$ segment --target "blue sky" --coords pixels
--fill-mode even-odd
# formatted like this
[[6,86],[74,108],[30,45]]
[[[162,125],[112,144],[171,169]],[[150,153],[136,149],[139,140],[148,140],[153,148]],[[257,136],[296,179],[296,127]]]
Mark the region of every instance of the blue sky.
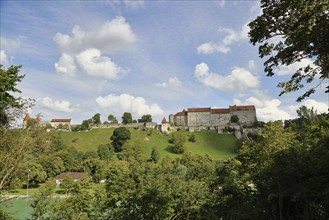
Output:
[[280,91],[276,86],[278,82],[287,80],[299,65],[311,62],[306,59],[300,64],[283,67],[277,70],[278,74],[270,78],[266,77],[263,70],[263,60],[258,57],[258,47],[249,43],[247,24],[261,13],[259,1],[222,1],[1,1],[1,62],[6,68],[10,65],[23,65],[22,73],[27,74],[18,87],[22,90],[22,96],[36,99],[35,106],[29,110],[32,117],[41,112],[45,121],[55,118],[72,118],[74,123],[90,118],[96,113],[101,113],[103,122],[109,114],[113,114],[120,120],[124,111],[132,112],[133,118],[138,119],[144,114],[152,114],[154,121],[160,122],[162,118],[186,108],[197,107],[227,107],[234,104],[238,105],[251,104],[256,106],[258,119],[264,121],[294,118],[296,109],[302,104],[317,109],[319,113],[328,110],[328,95],[324,93],[324,84],[315,95],[301,103],[295,102],[300,92],[278,97]]

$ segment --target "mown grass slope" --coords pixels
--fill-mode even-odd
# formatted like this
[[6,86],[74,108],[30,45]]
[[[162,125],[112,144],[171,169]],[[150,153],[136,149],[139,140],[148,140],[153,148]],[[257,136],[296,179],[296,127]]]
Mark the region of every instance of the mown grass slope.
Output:
[[[233,135],[227,134],[218,134],[214,132],[202,131],[196,132],[184,132],[186,139],[186,151],[202,155],[208,154],[215,159],[227,159],[233,156],[235,151],[237,139]],[[80,151],[86,152],[84,151],[96,150],[99,145],[111,143],[110,137],[112,136],[114,128],[105,128],[101,129],[96,129],[86,132],[61,132],[61,136],[63,141],[66,146],[73,147]],[[152,129],[138,128],[140,129],[129,128],[132,136],[132,140],[137,141],[141,146],[146,157],[149,157],[153,148],[158,149],[160,158],[167,156],[174,158],[182,156],[170,152],[170,147],[173,145],[169,143],[169,141],[173,135],[166,136],[156,130]],[[194,143],[187,141],[193,133],[196,137],[196,142]]]

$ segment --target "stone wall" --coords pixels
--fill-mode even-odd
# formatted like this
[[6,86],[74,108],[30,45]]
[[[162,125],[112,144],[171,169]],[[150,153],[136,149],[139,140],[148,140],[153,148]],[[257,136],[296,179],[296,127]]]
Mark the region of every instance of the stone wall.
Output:
[[239,117],[239,122],[242,124],[251,124],[257,120],[256,115],[256,110],[254,106],[230,106],[229,108],[223,109],[199,108],[190,108],[181,112],[179,112],[174,115],[169,115],[169,121],[172,122],[173,120],[175,126],[182,126],[186,127],[190,130],[203,130],[201,129],[214,130],[214,129],[218,130],[231,122],[231,118],[234,114]]

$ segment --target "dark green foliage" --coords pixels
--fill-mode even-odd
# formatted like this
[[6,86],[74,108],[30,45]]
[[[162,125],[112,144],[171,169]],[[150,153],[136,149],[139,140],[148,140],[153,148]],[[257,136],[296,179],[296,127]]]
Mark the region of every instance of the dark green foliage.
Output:
[[123,127],[118,127],[120,128],[116,128],[113,132],[113,135],[111,136],[112,144],[114,146],[114,150],[115,152],[119,152],[123,149],[121,148],[124,143],[131,138],[131,134],[129,130],[127,128]]
[[[283,88],[280,95],[301,89],[307,84],[314,82],[316,83],[296,100],[300,101],[314,93],[316,89],[323,81],[328,80],[329,64],[329,43],[328,39],[329,33],[329,18],[328,13],[329,7],[328,0],[318,0],[314,1],[286,0],[277,1],[269,0],[261,0],[261,5],[263,13],[253,21],[249,23],[250,29],[249,35],[251,43],[255,44],[260,42],[259,51],[260,58],[268,57],[264,64],[267,76],[273,76],[276,72],[278,66],[288,66],[292,64],[296,64],[306,58],[310,59],[312,63],[306,63],[299,68],[291,77],[288,81],[279,83],[277,86]],[[326,92],[329,92],[329,86],[327,86]]]
[[98,126],[101,124],[101,118],[100,120],[101,114],[100,113],[96,113],[92,118],[92,124]]
[[159,152],[156,148],[152,148],[150,160],[151,161],[155,163],[157,163],[159,159]]
[[81,125],[80,130],[85,131],[90,129],[92,124],[92,119],[87,119],[89,120],[83,120],[82,124]]
[[122,119],[122,123],[124,124],[128,124],[133,122],[133,121],[131,113],[127,112],[124,112],[123,116],[121,117]]
[[141,119],[141,122],[145,122],[144,123],[148,122],[152,122],[152,116],[149,114],[145,114],[147,115],[143,115]]
[[21,93],[21,92],[17,87],[17,83],[21,82],[21,81],[24,77],[24,75],[19,75],[19,72],[22,66],[10,66],[10,67],[6,69],[0,63],[0,126],[4,127],[8,126],[11,120],[13,120],[12,116],[10,113],[10,109],[21,108],[23,107],[22,103],[22,99],[14,96],[13,93]]
[[193,133],[189,138],[188,141],[194,143],[196,142],[196,137]]
[[236,115],[232,115],[231,118],[231,122],[234,123],[238,123],[239,121],[239,117]]
[[175,153],[180,154],[184,153],[185,149],[184,145],[186,140],[184,134],[181,132],[176,132],[178,133],[174,134],[173,139],[173,144],[172,151]]
[[109,120],[110,124],[118,124],[118,121],[114,115],[110,114],[108,117],[108,122]]
[[97,147],[97,151],[98,157],[102,160],[111,160],[114,156],[114,152],[110,145],[110,144],[106,145],[101,145]]

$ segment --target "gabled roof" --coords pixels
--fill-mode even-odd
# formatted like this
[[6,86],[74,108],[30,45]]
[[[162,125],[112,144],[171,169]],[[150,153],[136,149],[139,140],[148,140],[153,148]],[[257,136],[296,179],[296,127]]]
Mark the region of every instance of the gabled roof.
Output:
[[253,105],[246,105],[244,106],[230,106],[230,111],[246,111],[255,110],[255,106]]
[[181,112],[178,112],[174,115],[177,116],[183,116],[187,115],[187,111],[185,109]]
[[61,180],[68,176],[73,178],[75,180],[79,180],[83,178],[86,174],[87,173],[79,172],[65,172],[63,173],[62,173],[55,177],[56,180]]
[[71,119],[52,119],[51,122],[70,122],[73,120]]

